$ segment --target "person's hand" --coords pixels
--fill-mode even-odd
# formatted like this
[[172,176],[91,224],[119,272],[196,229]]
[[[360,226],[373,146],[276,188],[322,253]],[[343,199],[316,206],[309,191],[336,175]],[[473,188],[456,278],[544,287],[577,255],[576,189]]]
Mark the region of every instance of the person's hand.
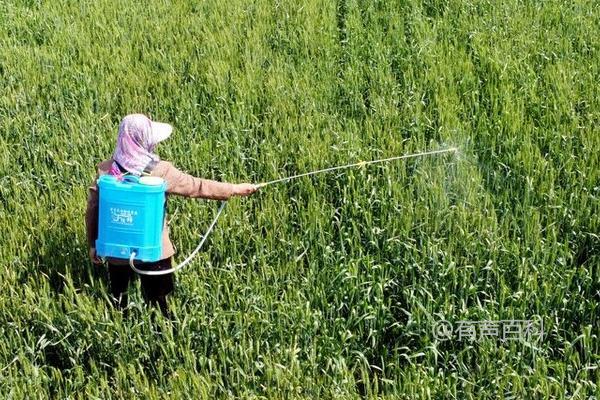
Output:
[[102,260],[98,257],[96,253],[96,249],[93,247],[89,249],[89,257],[92,264],[96,265],[100,265],[102,264]]
[[259,187],[258,185],[247,183],[244,183],[240,184],[236,184],[235,187],[235,195],[240,196],[247,196],[257,191]]

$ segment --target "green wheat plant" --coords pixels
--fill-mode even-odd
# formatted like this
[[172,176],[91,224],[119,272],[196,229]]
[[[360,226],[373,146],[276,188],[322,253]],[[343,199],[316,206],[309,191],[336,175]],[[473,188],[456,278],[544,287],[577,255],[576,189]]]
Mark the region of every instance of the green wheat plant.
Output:
[[[204,1],[0,1],[0,398],[207,398],[359,398],[442,399],[597,398],[599,393],[600,259],[600,8],[595,1],[474,0]],[[455,155],[401,161],[309,177],[262,189],[252,197],[231,201],[201,254],[176,276],[172,323],[145,307],[138,287],[133,287],[128,319],[109,306],[106,270],[89,265],[84,230],[85,201],[96,163],[112,155],[119,119],[135,111],[175,125],[173,136],[157,148],[158,154],[193,175],[219,180],[262,182],[331,166],[449,147],[460,149]],[[441,340],[433,333],[436,322],[528,320],[536,316],[544,321],[542,341]],[[193,248],[217,209],[216,202],[172,198],[168,211],[179,261]]]

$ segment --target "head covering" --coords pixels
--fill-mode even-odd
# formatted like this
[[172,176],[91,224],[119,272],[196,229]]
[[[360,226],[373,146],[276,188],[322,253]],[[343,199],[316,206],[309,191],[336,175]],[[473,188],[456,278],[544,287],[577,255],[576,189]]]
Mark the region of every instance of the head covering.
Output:
[[113,155],[113,164],[109,173],[122,179],[123,169],[130,173],[137,175],[141,175],[146,168],[159,161],[159,156],[153,152],[156,145],[170,136],[173,128],[169,124],[151,121],[149,118],[142,114],[131,114],[124,117],[119,126],[117,145]]

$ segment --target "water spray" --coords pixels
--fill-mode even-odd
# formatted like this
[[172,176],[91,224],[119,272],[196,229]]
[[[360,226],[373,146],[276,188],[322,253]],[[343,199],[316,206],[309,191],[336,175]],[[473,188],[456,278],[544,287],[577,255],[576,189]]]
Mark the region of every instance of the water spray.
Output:
[[[416,153],[368,161],[364,161],[321,169],[305,173],[294,175],[273,180],[257,184],[258,189],[264,187],[279,183],[286,183],[299,178],[309,176],[356,167],[361,167],[373,164],[384,163],[404,159],[438,155],[458,151],[457,147],[452,147],[446,149]],[[208,237],[214,228],[228,201],[222,201],[218,210],[209,227],[201,239],[198,245],[188,257],[181,263],[174,267],[167,270],[155,271],[147,271],[136,268],[134,264],[136,253],[132,252],[129,259],[129,264],[132,269],[139,274],[152,276],[163,275],[175,272],[182,268],[190,262],[200,250]]]

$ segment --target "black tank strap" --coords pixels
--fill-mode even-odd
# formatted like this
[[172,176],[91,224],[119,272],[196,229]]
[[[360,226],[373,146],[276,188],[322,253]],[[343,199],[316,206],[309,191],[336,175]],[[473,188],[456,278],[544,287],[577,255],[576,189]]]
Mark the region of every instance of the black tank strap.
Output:
[[143,174],[151,175],[152,170],[155,168],[159,161],[152,159],[146,166],[143,171]]
[[122,174],[125,174],[129,172],[120,164],[120,163],[113,159],[113,160],[119,169]]
[[[150,160],[150,161],[146,166],[142,172],[142,175],[151,175],[151,173],[158,163],[158,161],[154,160]],[[120,163],[113,159],[113,160],[116,164],[121,172],[121,173],[126,174],[130,173],[120,164]]]

